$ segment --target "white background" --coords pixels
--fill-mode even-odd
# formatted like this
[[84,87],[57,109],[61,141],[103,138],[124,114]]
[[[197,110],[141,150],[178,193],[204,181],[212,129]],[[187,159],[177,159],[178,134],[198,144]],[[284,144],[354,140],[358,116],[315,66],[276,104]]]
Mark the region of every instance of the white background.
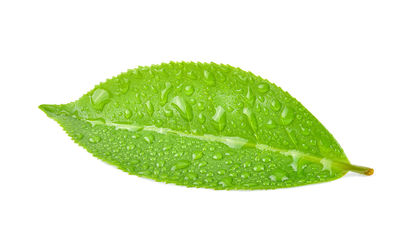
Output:
[[[184,1],[142,1],[115,1],[0,1],[0,8],[0,214],[0,251],[215,251],[400,251],[399,165],[400,9],[397,1]],[[251,71],[276,83],[299,100],[327,127],[340,143],[353,163],[375,168],[375,175],[368,177],[352,174],[330,183],[268,191],[218,191],[167,185],[129,175],[93,157],[82,148],[72,142],[57,124],[36,107],[42,103],[59,104],[75,100],[105,79],[137,66],[155,64],[172,60],[225,63]]]

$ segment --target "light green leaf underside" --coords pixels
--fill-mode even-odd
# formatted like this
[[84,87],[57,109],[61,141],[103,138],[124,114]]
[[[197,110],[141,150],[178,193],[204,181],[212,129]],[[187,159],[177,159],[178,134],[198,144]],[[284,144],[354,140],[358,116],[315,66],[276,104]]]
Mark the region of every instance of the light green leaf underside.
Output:
[[41,109],[58,122],[75,141],[97,157],[130,173],[160,181],[195,187],[201,187],[219,189],[270,189],[308,184],[334,180],[344,175],[347,171],[348,161],[343,151],[332,136],[299,102],[270,82],[248,72],[226,65],[195,63],[172,63],[136,68],[104,82],[75,102],[63,105],[41,105]]

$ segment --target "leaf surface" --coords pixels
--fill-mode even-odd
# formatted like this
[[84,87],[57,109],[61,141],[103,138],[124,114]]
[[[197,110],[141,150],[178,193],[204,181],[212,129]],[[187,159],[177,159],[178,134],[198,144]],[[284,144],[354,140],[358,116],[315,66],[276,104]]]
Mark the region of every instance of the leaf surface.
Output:
[[157,65],[130,70],[100,84],[75,102],[61,105],[41,105],[40,108],[50,117],[57,121],[74,140],[95,156],[131,174],[180,185],[218,189],[271,189],[323,182],[340,178],[350,170],[368,175],[372,173],[372,169],[350,165],[342,149],[334,138],[316,118],[295,99],[267,80],[248,72],[226,65],[200,63],[172,63]]

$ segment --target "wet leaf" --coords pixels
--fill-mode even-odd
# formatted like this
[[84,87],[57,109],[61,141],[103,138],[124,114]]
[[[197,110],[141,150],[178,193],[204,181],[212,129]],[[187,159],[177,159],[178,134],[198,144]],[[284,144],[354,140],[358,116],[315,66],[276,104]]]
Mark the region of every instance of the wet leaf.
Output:
[[374,171],[368,168],[351,165],[340,146],[333,137],[317,119],[294,98],[269,81],[253,74],[227,65],[196,63],[172,63],[157,65],[130,70],[99,85],[75,102],[61,105],[41,105],[40,109],[60,124],[73,140],[95,156],[131,174],[180,185],[218,189],[274,189],[330,181],[341,177],[349,171],[370,175]]

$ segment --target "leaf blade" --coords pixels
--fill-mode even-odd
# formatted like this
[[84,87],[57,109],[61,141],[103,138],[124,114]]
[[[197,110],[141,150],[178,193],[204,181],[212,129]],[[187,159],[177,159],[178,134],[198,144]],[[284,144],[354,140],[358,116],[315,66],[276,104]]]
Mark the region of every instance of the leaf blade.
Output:
[[74,103],[54,106],[42,105],[41,109],[50,117],[58,121],[71,137],[95,156],[132,174],[151,178],[158,181],[188,186],[222,189],[273,189],[329,181],[343,176],[348,170],[345,166],[349,166],[346,156],[332,135],[299,102],[270,82],[252,74],[226,65],[185,63],[170,63],[131,70],[101,84]]

